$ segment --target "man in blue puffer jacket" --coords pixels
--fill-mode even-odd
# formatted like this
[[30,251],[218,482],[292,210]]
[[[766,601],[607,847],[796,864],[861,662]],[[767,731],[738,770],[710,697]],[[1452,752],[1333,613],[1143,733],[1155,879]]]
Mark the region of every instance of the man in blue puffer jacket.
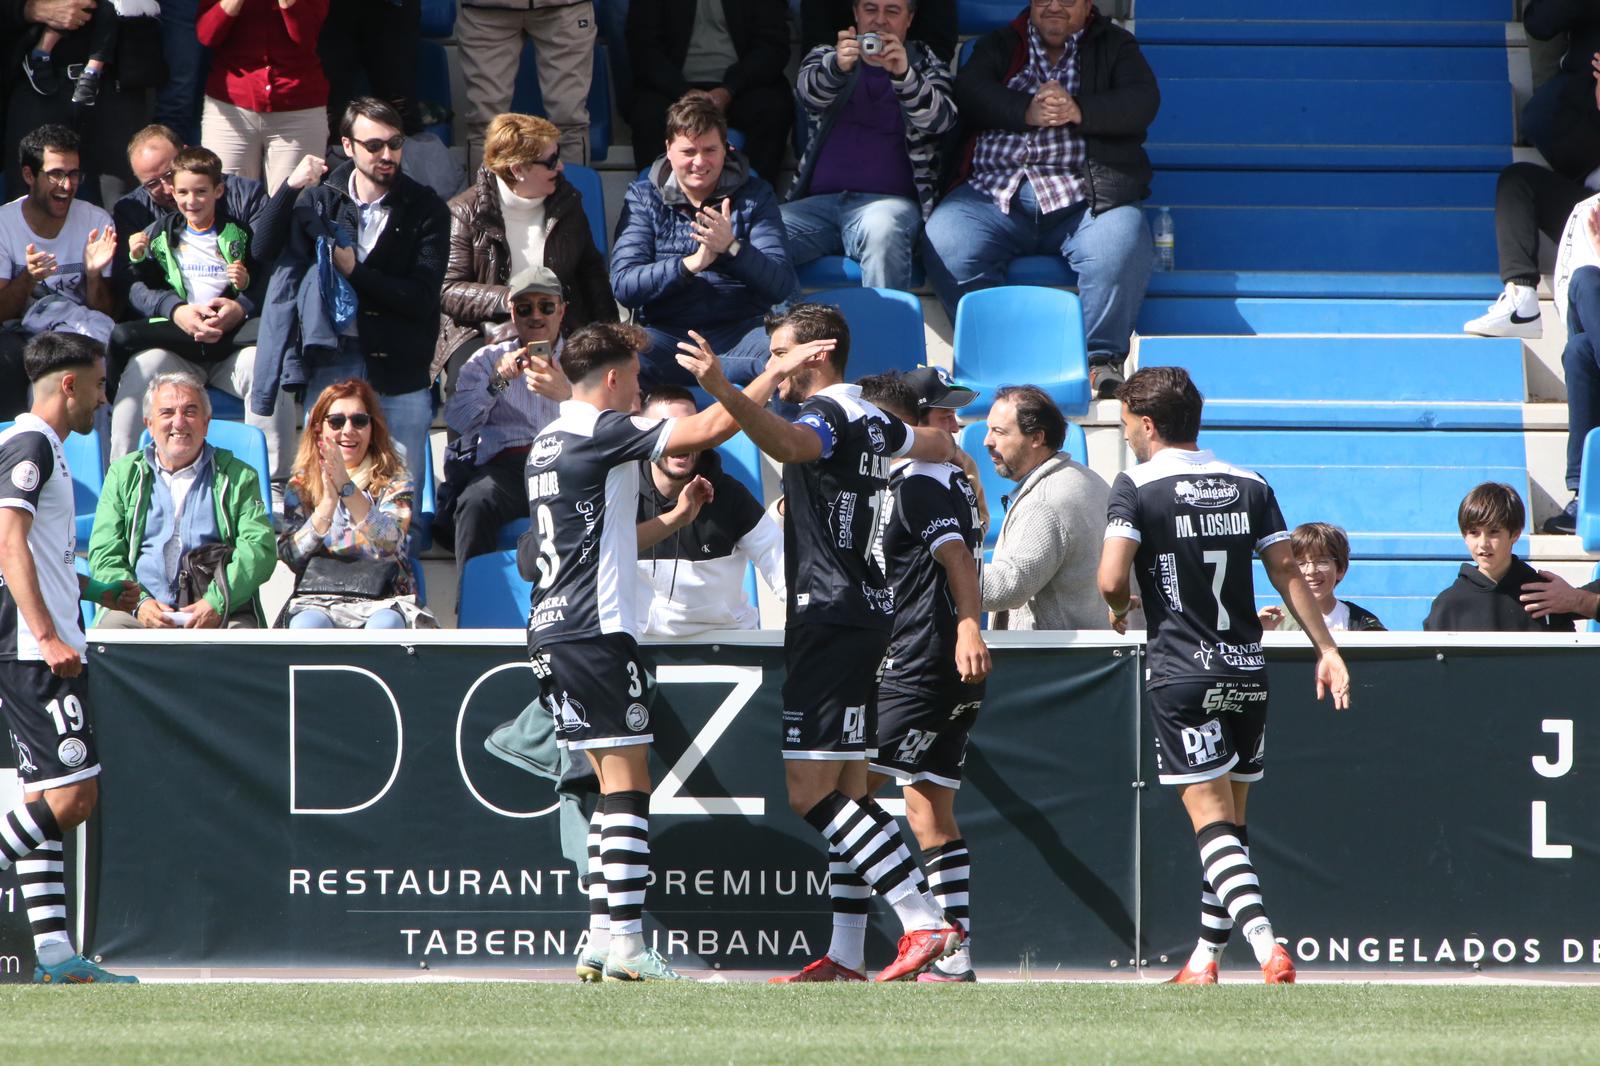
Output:
[[785,243],[785,226],[771,186],[752,174],[744,156],[726,145],[727,121],[706,93],[690,92],[668,110],[666,152],[628,190],[615,237],[610,269],[612,287],[618,301],[636,312],[636,321],[648,330],[653,344],[642,357],[641,382],[645,389],[664,383],[694,385],[694,379],[674,361],[678,345],[692,329],[708,339],[733,383],[746,384],[763,370],[769,353],[763,320],[770,307],[785,300],[796,284]]

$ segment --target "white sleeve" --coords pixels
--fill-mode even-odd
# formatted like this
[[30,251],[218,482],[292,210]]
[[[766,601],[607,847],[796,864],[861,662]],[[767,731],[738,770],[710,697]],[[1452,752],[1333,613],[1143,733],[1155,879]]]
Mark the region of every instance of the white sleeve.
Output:
[[770,517],[764,515],[738,543],[737,548],[756,568],[775,596],[781,601],[786,597],[783,552],[783,537],[781,529]]

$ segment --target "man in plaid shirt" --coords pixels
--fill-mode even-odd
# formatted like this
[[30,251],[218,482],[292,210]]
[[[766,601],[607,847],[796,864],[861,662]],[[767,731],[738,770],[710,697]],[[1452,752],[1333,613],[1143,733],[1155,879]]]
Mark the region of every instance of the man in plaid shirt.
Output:
[[1028,9],[1010,24],[980,39],[956,80],[956,104],[969,133],[959,183],[936,208],[926,227],[928,277],[952,319],[960,296],[976,289],[1004,284],[1009,263],[1017,256],[1059,254],[1078,275],[1093,389],[1108,396],[1122,380],[1122,366],[1153,264],[1153,245],[1139,203],[1148,196],[1151,166],[1142,144],[1159,106],[1158,83],[1132,35],[1102,16],[1089,0],[1032,0]]

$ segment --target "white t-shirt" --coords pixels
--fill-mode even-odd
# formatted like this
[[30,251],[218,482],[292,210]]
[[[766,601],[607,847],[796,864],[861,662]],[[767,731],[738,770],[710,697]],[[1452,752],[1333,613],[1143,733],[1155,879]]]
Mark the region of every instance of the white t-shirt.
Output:
[[1330,612],[1324,615],[1324,621],[1327,628],[1331,631],[1345,631],[1349,630],[1350,612],[1347,604],[1342,601],[1336,601],[1334,609]]
[[[90,232],[111,225],[112,219],[103,209],[80,200],[72,201],[67,217],[57,237],[46,239],[33,232],[22,214],[22,197],[0,206],[0,282],[8,281],[26,270],[28,244],[55,255],[58,266],[58,272],[33,287],[29,305],[48,294],[61,294],[81,305],[87,305],[87,290],[83,275],[84,251]],[[102,276],[110,277],[110,264],[102,272]]]
[[188,300],[190,304],[203,306],[224,293],[229,284],[226,274],[227,265],[218,246],[218,232],[215,226],[204,232],[197,232],[185,224],[178,243],[177,260],[189,293]]

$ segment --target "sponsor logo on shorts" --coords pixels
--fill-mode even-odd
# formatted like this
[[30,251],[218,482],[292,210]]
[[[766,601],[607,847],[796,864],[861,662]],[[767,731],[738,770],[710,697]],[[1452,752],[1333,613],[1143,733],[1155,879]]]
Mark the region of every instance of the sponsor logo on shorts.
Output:
[[1242,712],[1249,705],[1266,702],[1269,693],[1265,690],[1249,689],[1224,684],[1213,686],[1207,689],[1202,698],[1201,709],[1208,713],[1223,713]]
[[539,436],[533,443],[529,455],[529,463],[536,468],[541,468],[550,464],[561,454],[563,447],[563,439],[557,436]]
[[785,730],[785,742],[791,744],[798,744],[801,739],[801,731],[799,727],[791,726]]
[[625,716],[625,723],[632,732],[641,732],[647,727],[649,720],[648,711],[642,703],[633,703],[627,709]]
[[76,768],[84,763],[88,754],[87,748],[83,741],[75,737],[69,737],[62,741],[58,748],[58,759],[66,768]]
[[1240,499],[1240,487],[1233,481],[1222,478],[1201,478],[1194,481],[1181,480],[1175,483],[1174,487],[1176,499],[1191,506],[1212,509],[1224,507]]
[[896,751],[893,762],[914,766],[918,766],[937,737],[937,732],[929,730],[910,729]]
[[585,708],[579,701],[572,699],[568,693],[563,692],[558,696],[551,696],[551,705],[556,727],[563,732],[574,733],[585,729],[588,725]]
[[1220,721],[1212,720],[1198,727],[1184,727],[1181,732],[1184,749],[1190,767],[1195,767],[1216,760],[1224,749],[1224,743]]
[[38,486],[40,479],[40,469],[34,462],[25,460],[14,467],[11,473],[11,480],[15,487],[23,491],[31,491]]
[[866,706],[845,707],[844,713],[841,741],[844,745],[864,744],[865,719]]
[[21,775],[28,776],[37,774],[38,768],[31,755],[31,751],[27,745],[19,740],[15,741],[17,769]]
[[981,708],[981,700],[959,703],[952,707],[949,717],[952,721],[960,718],[969,712],[976,714]]

